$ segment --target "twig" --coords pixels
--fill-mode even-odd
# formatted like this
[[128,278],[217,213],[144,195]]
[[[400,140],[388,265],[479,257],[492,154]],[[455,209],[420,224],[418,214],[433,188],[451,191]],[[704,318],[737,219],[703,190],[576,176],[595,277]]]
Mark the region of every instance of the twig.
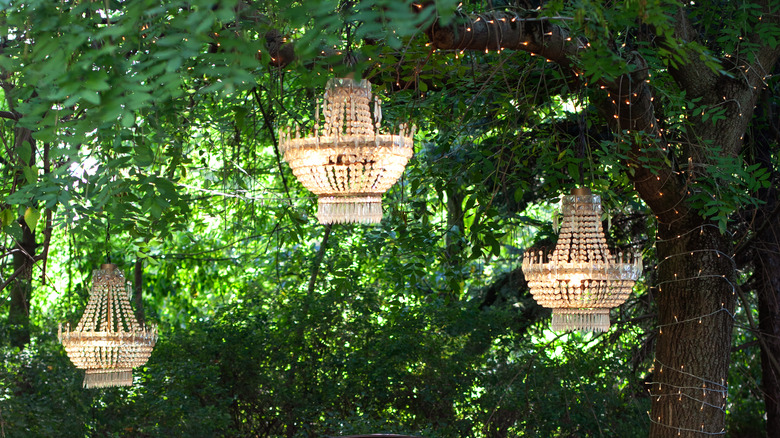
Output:
[[20,275],[27,268],[27,264],[26,263],[21,266],[12,274],[7,278],[5,282],[0,285],[0,291],[4,290],[8,285]]
[[279,150],[278,140],[275,133],[269,117],[262,102],[262,100],[257,88],[253,88],[252,92],[254,96],[263,117],[265,126],[270,134],[276,159],[278,170],[288,199],[290,199],[290,195],[288,185],[283,170],[281,162],[281,156]]
[[[235,240],[225,245],[207,250],[197,252],[190,254],[174,254],[152,255],[148,256],[149,258],[160,259],[178,258],[187,259],[195,259],[194,256],[196,256],[215,252],[231,247],[237,243],[248,240],[264,236],[266,233],[260,233],[243,238]],[[221,260],[232,260],[235,258],[227,258]]]

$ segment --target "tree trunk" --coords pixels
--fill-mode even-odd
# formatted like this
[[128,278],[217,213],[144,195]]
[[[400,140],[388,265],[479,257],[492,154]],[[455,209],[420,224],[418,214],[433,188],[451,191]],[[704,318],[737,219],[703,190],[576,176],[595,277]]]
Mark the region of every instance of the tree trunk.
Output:
[[20,220],[23,232],[22,241],[17,243],[13,257],[14,272],[20,272],[11,284],[11,296],[9,312],[10,341],[12,346],[23,348],[30,342],[30,299],[32,291],[32,268],[34,264],[35,238],[34,234],[23,220]]
[[[760,208],[754,222],[757,230],[752,255],[756,291],[758,296],[759,342],[761,349],[762,379],[762,388],[767,419],[766,428],[767,437],[780,437],[780,348],[780,215],[780,190],[778,184],[780,173],[773,171],[772,155],[778,152],[777,147],[780,136],[780,126],[770,93],[766,90],[762,95],[762,101],[756,108],[757,123],[754,123],[751,139],[756,161],[770,176],[770,187],[759,190],[758,197],[766,203]],[[780,74],[780,62],[775,67],[773,73]]]
[[775,365],[780,359],[780,244],[777,239],[780,234],[780,220],[776,214],[771,224],[760,236],[761,241],[757,247],[756,274],[758,278],[758,296],[759,326],[760,334],[764,339],[761,345],[762,381],[767,420],[766,429],[768,437],[780,437],[780,374]]
[[[15,244],[13,258],[13,265],[15,278],[11,283],[11,299],[9,310],[10,342],[13,347],[23,348],[30,342],[30,301],[32,290],[32,269],[35,262],[35,251],[36,245],[34,231],[29,228],[23,216],[18,219],[22,229],[22,239]],[[33,166],[35,162],[35,142],[31,135],[31,130],[24,128],[15,129],[14,147],[19,157],[18,166]],[[24,160],[19,152],[25,143],[29,144],[30,150],[29,162]],[[19,167],[14,177],[14,188],[19,187],[24,179]]]
[[447,216],[447,231],[445,237],[445,262],[452,269],[452,273],[455,274],[449,284],[449,290],[450,298],[457,299],[462,296],[465,277],[463,270],[464,250],[464,240],[465,230],[463,204],[464,197],[458,188],[451,188],[446,190],[447,202],[446,200]]
[[[766,430],[768,437],[780,437],[780,369],[777,364],[780,360],[780,217],[777,213],[780,206],[777,188],[773,186],[763,192],[761,198],[766,202],[758,217],[759,229],[754,247],[755,252],[754,273],[758,298],[759,324],[759,331],[761,350],[762,378],[762,386],[767,418]],[[759,161],[771,172],[770,150],[766,147],[759,149]],[[777,181],[778,175],[773,172],[772,181]]]
[[694,227],[667,227],[660,225],[657,247],[659,261],[656,297],[659,315],[659,331],[651,392],[652,406],[650,436],[654,438],[701,437],[702,433],[711,434],[725,433],[725,409],[727,393],[726,375],[728,371],[735,300],[735,270],[731,256],[732,245],[729,237],[721,235],[717,227],[704,223]]
[[143,291],[143,269],[143,263],[141,258],[138,258],[135,263],[134,268],[133,301],[135,305],[135,313],[138,321],[141,325],[145,323],[145,318],[142,295]]

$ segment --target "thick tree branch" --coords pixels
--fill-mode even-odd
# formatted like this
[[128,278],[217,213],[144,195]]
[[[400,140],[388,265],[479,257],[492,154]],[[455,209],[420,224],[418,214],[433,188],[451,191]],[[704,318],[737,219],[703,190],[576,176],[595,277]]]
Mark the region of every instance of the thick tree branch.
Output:
[[552,24],[544,18],[521,18],[514,14],[503,12],[495,12],[470,16],[462,16],[460,20],[455,20],[450,26],[442,27],[437,22],[426,32],[435,47],[441,50],[477,50],[484,51],[509,49],[523,51],[542,56],[569,70],[578,52],[586,49],[587,45],[579,40],[571,38],[564,28]]
[[[717,79],[715,72],[701,60],[699,56],[689,51],[683,63],[676,61],[670,62],[669,72],[681,88],[687,91],[687,96],[696,97],[704,95],[714,87]],[[668,45],[667,49],[671,53],[679,52],[678,44],[697,42],[698,38],[698,33],[688,18],[685,6],[679,6],[675,15],[674,40],[670,41],[661,37],[662,45]]]
[[11,120],[18,121],[20,118],[20,114],[14,111],[0,111],[0,118],[3,118]]
[[[780,56],[780,45],[771,46],[766,38],[759,33],[759,28],[757,25],[753,30],[746,38],[751,42],[761,47],[755,52],[756,54],[756,62],[753,66],[760,75],[766,76],[767,72],[771,71]],[[778,5],[776,1],[772,0],[758,0],[754,2],[760,6],[763,11],[759,19],[761,26],[767,26],[769,25],[780,26],[780,15],[778,12]],[[763,76],[760,82],[764,82]]]
[[[682,90],[691,98],[703,97],[698,103],[698,111],[692,111],[691,116],[693,131],[697,139],[705,139],[723,148],[723,155],[736,158],[743,145],[742,137],[750,121],[761,91],[766,85],[766,78],[780,56],[780,47],[772,47],[760,33],[767,30],[766,26],[780,26],[780,18],[777,13],[772,13],[770,5],[765,1],[754,2],[763,9],[763,14],[746,39],[756,47],[748,56],[743,49],[738,49],[737,53],[728,54],[721,60],[722,68],[730,74],[722,74],[713,70],[701,57],[699,53],[688,50],[683,62],[673,63],[669,71]],[[676,15],[675,38],[674,44],[697,42],[698,33],[688,19],[686,8],[680,7]],[[694,148],[691,154],[694,165],[701,167],[713,164],[707,147]],[[725,117],[714,124],[701,117],[707,111],[721,106],[726,109]],[[670,47],[670,52],[679,51],[679,47]]]
[[[608,93],[608,99],[594,103],[610,122],[612,131],[619,136],[625,135],[631,146],[628,165],[631,169],[630,175],[640,195],[656,214],[660,222],[671,223],[687,216],[685,181],[680,178],[668,161],[662,147],[651,140],[660,138],[654,111],[652,93],[648,84],[649,76],[647,63],[637,52],[632,52],[626,60],[630,71],[612,81],[602,80],[597,85]],[[446,27],[436,24],[427,32],[434,47],[443,50],[519,50],[542,56],[559,64],[567,75],[579,77],[580,73],[575,68],[577,59],[589,46],[569,36],[566,30],[543,19],[526,19],[504,12],[465,16]]]

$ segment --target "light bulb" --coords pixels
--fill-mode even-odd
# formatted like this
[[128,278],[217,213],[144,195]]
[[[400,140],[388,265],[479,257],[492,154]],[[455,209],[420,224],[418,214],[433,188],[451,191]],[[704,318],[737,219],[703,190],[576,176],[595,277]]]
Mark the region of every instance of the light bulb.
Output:
[[572,276],[569,280],[569,285],[575,287],[582,287],[582,283],[586,278],[585,274],[577,273]]

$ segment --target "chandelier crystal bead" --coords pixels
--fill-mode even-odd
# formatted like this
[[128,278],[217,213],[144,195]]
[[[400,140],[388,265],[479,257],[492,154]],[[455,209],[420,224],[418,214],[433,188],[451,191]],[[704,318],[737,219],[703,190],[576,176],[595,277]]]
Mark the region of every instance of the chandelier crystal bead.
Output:
[[[403,123],[395,134],[378,134],[382,119],[381,105],[377,99],[372,97],[370,81],[364,79],[359,81],[349,78],[333,78],[328,81],[322,106],[323,124],[320,123],[320,107],[316,105],[314,129],[311,136],[301,137],[298,127],[294,132],[280,131],[279,142],[280,151],[301,184],[318,196],[318,219],[322,224],[341,223],[379,223],[382,217],[381,197],[399,178],[413,152],[413,130]],[[371,106],[372,99],[374,108],[372,117]]]
[[562,201],[563,219],[558,241],[553,252],[549,254],[529,249],[524,254],[522,269],[534,299],[542,306],[553,309],[551,329],[555,331],[579,330],[584,331],[607,331],[610,325],[609,310],[625,302],[642,270],[641,255],[632,253],[626,254],[621,252],[614,258],[608,249],[601,221],[601,203],[599,195],[593,195],[588,188],[574,188],[569,196],[564,196]]
[[84,388],[96,388],[114,386],[132,386],[132,368],[140,366],[146,363],[157,341],[157,327],[139,324],[132,311],[129,300],[131,288],[121,271],[114,264],[103,264],[100,269],[93,271],[93,283],[89,301],[76,329],[72,331],[69,325],[59,327],[58,336],[73,364],[78,368],[85,370]]

